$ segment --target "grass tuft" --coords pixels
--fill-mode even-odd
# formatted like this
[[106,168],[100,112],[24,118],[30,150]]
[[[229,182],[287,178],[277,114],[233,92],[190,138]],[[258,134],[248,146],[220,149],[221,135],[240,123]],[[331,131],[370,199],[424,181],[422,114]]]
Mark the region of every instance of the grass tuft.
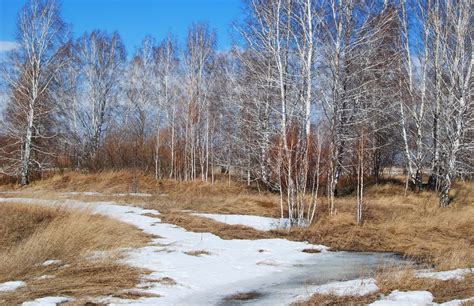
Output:
[[194,250],[196,251],[191,251],[185,252],[186,255],[200,257],[198,256],[207,255],[211,255],[211,253],[205,250]]
[[[13,292],[0,293],[0,304],[14,304],[44,296],[56,296],[63,295],[76,297],[108,295],[118,292],[123,289],[132,288],[139,282],[140,277],[145,271],[127,266],[116,262],[117,256],[110,252],[105,256],[96,256],[103,251],[111,251],[119,248],[143,246],[150,241],[149,237],[133,226],[98,215],[94,215],[87,212],[40,206],[12,203],[1,203],[0,208],[0,283],[12,280],[24,280],[28,285]],[[46,260],[57,260],[58,264],[42,265]],[[46,274],[48,278],[39,278]]]

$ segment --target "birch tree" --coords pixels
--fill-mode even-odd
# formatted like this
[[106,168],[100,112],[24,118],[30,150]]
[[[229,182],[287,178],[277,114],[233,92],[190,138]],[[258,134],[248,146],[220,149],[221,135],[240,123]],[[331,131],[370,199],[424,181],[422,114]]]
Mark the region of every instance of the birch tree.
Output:
[[208,75],[210,66],[212,62],[215,50],[216,40],[216,36],[215,32],[210,30],[207,24],[202,23],[198,23],[191,26],[188,33],[186,53],[185,55],[187,83],[188,89],[188,102],[186,126],[186,144],[185,153],[187,168],[188,169],[187,178],[194,180],[200,174],[201,180],[207,181],[209,172],[210,140],[210,102],[208,97],[209,83]]
[[155,86],[157,96],[156,101],[158,110],[157,115],[157,124],[155,154],[155,177],[161,177],[159,149],[161,144],[160,131],[163,119],[165,119],[169,130],[169,145],[170,157],[168,178],[177,178],[177,165],[176,161],[178,132],[178,93],[182,87],[179,83],[179,64],[177,44],[175,39],[170,34],[154,49],[154,61],[153,63],[154,77],[157,83]]
[[[472,68],[474,64],[473,59],[473,25],[472,4],[468,1],[448,1],[443,12],[438,8],[438,12],[444,20],[443,25],[447,31],[442,48],[443,67],[442,92],[436,95],[441,95],[439,125],[438,143],[440,152],[439,161],[440,195],[440,205],[445,208],[450,202],[449,194],[454,180],[465,170],[472,172],[472,168],[463,164],[463,155],[472,156],[474,146],[473,145],[472,132],[474,116],[473,107],[473,87]],[[435,89],[438,88],[435,82]]]
[[[146,36],[142,42],[141,46],[137,50],[128,66],[124,79],[122,79],[128,100],[129,106],[125,114],[127,122],[130,122],[133,132],[135,157],[134,159],[135,167],[140,166],[136,163],[140,163],[144,156],[143,150],[147,137],[150,132],[154,109],[159,109],[159,105],[156,105],[156,79],[154,73],[154,51],[155,45],[153,40],[150,36]],[[159,170],[156,166],[155,172]]]
[[8,174],[19,175],[21,185],[29,184],[31,171],[33,167],[37,169],[42,167],[42,162],[38,157],[42,154],[51,154],[50,150],[46,147],[41,146],[41,141],[53,138],[56,133],[51,131],[47,125],[56,107],[55,102],[51,100],[51,93],[57,75],[67,62],[65,52],[68,33],[59,11],[59,3],[53,0],[30,0],[23,7],[18,16],[17,30],[19,48],[12,53],[8,65],[3,71],[4,77],[10,88],[11,103],[8,111],[9,115],[6,119],[10,122],[6,132],[11,141],[8,146],[1,149],[2,153],[7,153]]
[[126,58],[125,49],[119,34],[116,33],[109,35],[101,31],[94,31],[89,34],[85,33],[78,39],[76,45],[78,64],[81,67],[80,84],[81,106],[79,113],[83,134],[86,140],[86,158],[94,158],[100,146],[102,135],[107,125],[111,111],[118,98],[120,87],[120,82]]

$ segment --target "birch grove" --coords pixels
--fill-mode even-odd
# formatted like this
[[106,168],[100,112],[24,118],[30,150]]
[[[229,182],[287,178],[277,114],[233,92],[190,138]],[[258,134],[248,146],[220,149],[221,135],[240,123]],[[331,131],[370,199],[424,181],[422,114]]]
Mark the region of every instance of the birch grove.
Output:
[[57,3],[51,0],[30,0],[20,14],[18,28],[20,49],[13,51],[3,66],[2,81],[9,97],[1,133],[0,170],[27,185],[32,170],[37,175],[50,168],[92,170],[129,168],[148,172],[157,179],[196,180],[213,184],[216,180],[239,181],[258,190],[280,194],[280,217],[288,219],[291,226],[308,226],[322,214],[337,215],[337,197],[355,194],[354,217],[362,225],[370,202],[365,199],[366,187],[383,181],[392,170],[415,192],[427,190],[438,194],[440,207],[448,206],[453,195],[450,191],[457,180],[472,180],[474,139],[473,129],[472,54],[472,4],[467,0],[245,0],[245,17],[231,28],[238,39],[236,44],[224,50],[218,49],[216,33],[209,24],[199,22],[191,25],[183,42],[171,34],[157,39],[147,35],[135,52],[128,55],[119,34],[95,30],[72,41],[60,17]]

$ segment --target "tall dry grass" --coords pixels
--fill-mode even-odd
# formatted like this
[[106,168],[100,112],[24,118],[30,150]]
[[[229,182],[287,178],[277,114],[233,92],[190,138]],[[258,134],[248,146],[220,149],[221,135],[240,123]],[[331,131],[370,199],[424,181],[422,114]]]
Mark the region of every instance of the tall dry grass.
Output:
[[[154,197],[114,197],[114,201],[128,203],[138,201],[148,207],[154,206],[164,212],[174,212],[184,210],[194,210],[204,212],[235,213],[279,217],[279,196],[266,192],[258,193],[253,190],[248,189],[243,185],[234,181],[229,182],[227,178],[217,176],[217,180],[213,183],[199,181],[183,182],[167,179],[157,180],[153,177],[137,171],[124,171],[111,171],[95,173],[68,172],[61,175],[57,174],[43,181],[35,181],[29,186],[19,189],[23,195],[32,196],[32,192],[36,192],[34,196],[53,198],[57,196],[56,192],[99,192],[103,195],[87,196],[75,195],[79,200],[90,201],[109,199],[113,194],[137,192],[150,193]],[[19,194],[9,194],[9,196],[22,196]],[[13,190],[5,187],[4,189]]]
[[404,291],[425,290],[431,292],[434,297],[434,302],[441,303],[452,300],[459,299],[464,299],[473,297],[474,293],[474,275],[470,274],[465,275],[463,279],[437,280],[439,279],[416,277],[416,271],[411,267],[394,267],[385,271],[381,271],[376,276],[377,285],[379,288],[381,293],[388,294],[395,290]]
[[[15,280],[24,280],[28,285],[13,292],[0,293],[0,304],[15,304],[26,300],[49,295],[67,295],[77,297],[91,296],[107,294],[115,294],[126,288],[133,288],[137,283],[143,271],[126,266],[115,261],[119,253],[107,252],[104,257],[98,252],[115,250],[120,248],[141,246],[149,242],[149,237],[135,227],[102,216],[90,214],[86,211],[77,211],[33,205],[28,205],[13,203],[1,203],[0,208],[0,282]],[[57,260],[59,264],[42,265],[47,260]],[[48,278],[39,278],[48,274]]]
[[[396,252],[433,265],[440,269],[474,266],[474,233],[472,225],[474,218],[474,182],[458,182],[452,190],[453,202],[450,207],[443,209],[439,207],[436,194],[431,192],[411,193],[405,197],[404,182],[391,179],[387,183],[371,186],[366,189],[364,220],[363,225],[358,225],[355,218],[356,206],[355,195],[350,195],[336,198],[337,215],[329,217],[327,201],[323,196],[319,201],[316,222],[309,228],[275,232],[269,236],[321,243],[340,250],[381,251]],[[113,200],[139,204],[144,207],[159,209],[166,221],[197,231],[216,229],[211,231],[229,238],[262,238],[261,233],[243,228],[239,229],[221,228],[218,223],[183,214],[182,210],[191,210],[200,212],[246,214],[279,217],[280,212],[278,195],[270,193],[259,193],[240,184],[222,177],[214,184],[203,182],[178,182],[171,180],[157,180],[153,177],[131,171],[116,171],[91,174],[72,172],[54,176],[49,179],[37,182],[25,190],[38,191],[98,191],[103,193],[146,192],[155,195],[148,198],[121,197]]]
[[320,211],[320,218],[311,227],[299,234],[312,237],[313,241],[319,241],[340,249],[353,250],[388,251],[403,254],[424,262],[433,264],[440,269],[446,269],[474,266],[474,230],[472,224],[474,217],[474,183],[463,183],[457,185],[454,192],[463,196],[455,196],[453,204],[448,208],[439,208],[436,194],[428,192],[404,196],[403,187],[395,185],[375,186],[367,191],[365,219],[363,226],[357,225],[354,216],[355,202],[352,197],[338,199],[337,205],[339,212],[336,217],[328,217],[324,211]]

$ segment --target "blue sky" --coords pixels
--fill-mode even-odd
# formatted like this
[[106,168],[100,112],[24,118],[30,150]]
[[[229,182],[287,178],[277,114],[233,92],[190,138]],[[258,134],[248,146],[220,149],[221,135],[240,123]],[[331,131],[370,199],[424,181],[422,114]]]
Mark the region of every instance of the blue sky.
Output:
[[[232,43],[232,30],[231,23],[242,16],[242,2],[238,0],[62,0],[62,16],[65,22],[72,25],[74,36],[77,37],[85,31],[89,32],[94,29],[99,29],[111,32],[117,29],[126,45],[128,54],[132,54],[147,33],[158,40],[165,38],[168,33],[176,35],[180,43],[184,43],[188,27],[192,22],[203,21],[208,22],[211,28],[217,31],[219,50],[228,50]],[[15,41],[16,21],[17,13],[25,1],[19,0],[0,0],[0,39],[4,48],[8,48],[7,42]]]

